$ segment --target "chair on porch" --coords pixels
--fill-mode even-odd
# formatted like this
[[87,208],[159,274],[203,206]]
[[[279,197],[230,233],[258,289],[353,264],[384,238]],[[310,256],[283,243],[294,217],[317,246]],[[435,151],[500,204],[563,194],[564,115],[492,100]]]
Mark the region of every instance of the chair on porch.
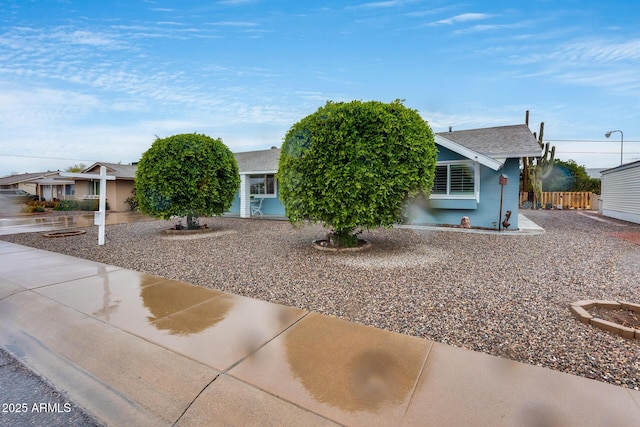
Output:
[[251,205],[251,215],[252,217],[257,215],[261,217],[263,216],[262,208],[263,198],[252,198],[250,203]]

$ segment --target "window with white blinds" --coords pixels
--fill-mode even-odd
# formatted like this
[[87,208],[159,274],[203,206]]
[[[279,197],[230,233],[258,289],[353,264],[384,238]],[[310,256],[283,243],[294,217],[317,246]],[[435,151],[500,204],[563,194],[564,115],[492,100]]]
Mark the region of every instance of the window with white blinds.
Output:
[[448,166],[444,165],[436,166],[435,176],[434,183],[431,193],[434,194],[447,194],[448,184]]
[[436,166],[434,183],[431,194],[440,195],[462,196],[467,195],[473,196],[475,193],[476,185],[475,169],[473,164],[467,163],[451,163],[447,164],[440,164]]
[[451,164],[449,167],[449,181],[450,183],[449,194],[474,194],[475,185],[474,178],[474,170],[472,166],[467,164]]

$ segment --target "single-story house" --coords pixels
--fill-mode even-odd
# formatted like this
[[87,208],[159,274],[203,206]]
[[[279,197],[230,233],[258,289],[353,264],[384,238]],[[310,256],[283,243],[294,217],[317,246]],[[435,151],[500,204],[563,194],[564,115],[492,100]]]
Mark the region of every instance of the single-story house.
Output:
[[601,171],[601,210],[603,215],[609,217],[636,223],[640,223],[640,161],[634,161],[634,162],[623,164],[619,166]]
[[[435,141],[438,151],[435,182],[429,199],[420,205],[411,207],[408,222],[412,224],[443,224],[458,225],[465,216],[469,218],[471,226],[497,229],[507,211],[511,211],[510,228],[517,229],[518,223],[520,161],[521,157],[533,157],[541,155],[540,146],[527,126],[523,124],[479,129],[443,132],[435,135]],[[250,218],[252,203],[260,202],[262,215],[269,217],[284,217],[284,208],[279,199],[279,190],[276,176],[280,149],[273,147],[269,150],[255,151],[235,154],[239,167],[241,179],[241,188],[228,215]],[[499,184],[501,175],[507,178],[505,186]],[[502,192],[502,219],[500,219],[500,204]]]
[[[511,210],[510,229],[518,229],[520,159],[524,157],[534,157],[542,155],[542,150],[527,125],[515,125],[445,132],[435,134],[435,141],[438,153],[434,186],[427,202],[412,209],[409,222],[413,224],[440,224],[459,225],[463,216],[468,218],[472,227],[495,228],[504,221],[506,212]],[[506,177],[506,185],[500,185],[500,176]],[[502,198],[502,211],[499,210]]]
[[[116,211],[129,211],[130,207],[126,200],[132,196],[134,188],[134,180],[137,167],[136,164],[122,164],[97,162],[82,171],[82,173],[93,174],[100,174],[100,166],[105,166],[107,171],[107,175],[115,176],[117,179],[107,181],[106,193],[106,197],[109,210]],[[89,199],[99,199],[100,179],[80,178],[75,178],[75,198],[84,200]]]
[[279,190],[276,175],[278,168],[280,149],[276,147],[266,150],[234,153],[238,165],[241,182],[240,189],[227,215],[247,218],[251,217],[251,204],[260,204],[259,209],[265,217],[281,218],[285,217],[284,207],[279,198]]
[[[99,199],[100,180],[80,178],[61,177],[60,171],[50,171],[48,172],[19,174],[0,178],[0,189],[19,189],[38,196],[45,201],[71,199],[80,200]],[[107,181],[107,202],[111,211],[126,211],[131,209],[126,201],[132,194],[134,187],[134,181],[137,165],[120,164],[97,162],[83,170],[82,173],[100,174],[100,166],[106,166],[108,175],[116,176],[115,181]]]
[[45,172],[18,174],[0,178],[0,188],[5,189],[19,189],[38,196],[42,200],[48,201],[58,199],[73,198],[73,187],[74,181],[60,176],[58,171],[49,171]]
[[[502,222],[507,211],[511,211],[510,229],[518,229],[520,159],[524,157],[535,157],[541,155],[541,149],[527,125],[517,125],[435,133],[435,141],[438,151],[434,186],[428,199],[408,209],[408,223],[416,225],[440,224],[445,225],[460,225],[462,217],[468,217],[472,227],[495,228]],[[277,177],[280,149],[273,147],[267,150],[235,153],[241,180],[241,186],[230,209],[225,215],[246,218],[252,217],[257,206],[262,217],[285,219],[284,207],[281,203]],[[112,211],[126,211],[131,209],[126,201],[132,194],[137,165],[98,162],[85,169],[84,173],[98,174],[101,166],[106,166],[108,175],[116,176],[115,180],[107,182],[107,203]],[[99,198],[99,180],[75,178],[74,185],[65,182],[61,187],[64,194],[79,199]],[[499,208],[502,200],[502,216]]]

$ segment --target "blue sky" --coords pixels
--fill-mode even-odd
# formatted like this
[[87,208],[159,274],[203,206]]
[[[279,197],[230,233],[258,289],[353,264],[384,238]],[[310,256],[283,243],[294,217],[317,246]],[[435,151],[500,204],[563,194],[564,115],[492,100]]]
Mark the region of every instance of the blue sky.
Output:
[[0,0],[0,175],[62,169],[77,163],[137,161],[157,137],[196,132],[219,138],[234,152],[281,146],[283,136],[293,123],[330,101],[405,99],[405,106],[418,110],[435,132],[524,123],[526,110],[530,110],[530,129],[537,131],[541,121],[545,121],[545,139],[556,145],[559,159],[572,159],[588,167],[614,167],[620,163],[620,133],[604,138],[604,132],[617,129],[624,131],[624,162],[640,159],[640,4],[634,1],[532,0],[527,2],[410,0],[352,1],[224,0],[219,1],[135,0],[92,1],[88,0]]

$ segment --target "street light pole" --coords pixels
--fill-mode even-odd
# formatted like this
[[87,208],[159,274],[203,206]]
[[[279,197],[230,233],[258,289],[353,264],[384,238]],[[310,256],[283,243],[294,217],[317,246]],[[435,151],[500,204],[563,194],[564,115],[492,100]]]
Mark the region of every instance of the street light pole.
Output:
[[620,130],[614,130],[605,133],[606,138],[608,138],[610,137],[612,133],[619,132],[621,135],[621,164],[623,164],[623,132]]

